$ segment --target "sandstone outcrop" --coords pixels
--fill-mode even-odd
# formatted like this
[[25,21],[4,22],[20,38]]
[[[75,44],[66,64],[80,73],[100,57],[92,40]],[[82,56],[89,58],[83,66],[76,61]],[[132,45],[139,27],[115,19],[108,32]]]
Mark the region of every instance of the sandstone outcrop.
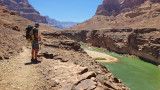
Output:
[[131,9],[135,7],[139,6],[145,2],[146,1],[148,0],[124,0],[124,1],[121,5],[121,10],[125,9],[126,8],[131,8]]
[[0,0],[0,5],[5,7],[10,10],[16,13],[17,14],[18,14],[28,19],[36,22],[47,23],[46,18],[40,15],[40,13],[33,8],[29,3],[28,0]]
[[104,0],[102,5],[99,5],[97,11],[96,10],[96,15],[100,15],[111,16],[115,16],[121,13],[122,12],[127,12],[133,10],[134,8],[138,7],[142,4],[147,1],[151,2],[152,5],[152,3],[156,3],[160,2],[160,1],[156,0]]
[[132,54],[140,57],[143,58],[143,59],[156,64],[160,64],[160,44],[159,40],[160,36],[159,37],[160,31],[160,29],[148,28],[144,29],[115,29],[97,30],[80,30],[76,31],[72,30],[63,31],[63,34],[71,38],[72,39],[79,41],[84,41],[82,42],[90,43],[94,46],[106,48],[109,50],[114,51],[118,53],[127,54]]
[[102,5],[98,6],[98,8],[96,14],[97,15],[104,15],[109,16],[114,15],[114,16],[118,14],[120,10],[120,2],[119,4],[118,0],[104,0]]
[[[45,41],[43,42],[46,42],[44,45],[48,47],[65,48],[63,49],[72,50],[79,51],[83,51],[81,47],[80,48],[81,45],[74,41],[69,39],[70,38],[68,38],[64,36],[60,33],[56,32],[50,33],[52,32],[43,32],[42,35],[46,37],[44,38],[48,38],[43,40]],[[56,40],[54,40],[55,37]]]

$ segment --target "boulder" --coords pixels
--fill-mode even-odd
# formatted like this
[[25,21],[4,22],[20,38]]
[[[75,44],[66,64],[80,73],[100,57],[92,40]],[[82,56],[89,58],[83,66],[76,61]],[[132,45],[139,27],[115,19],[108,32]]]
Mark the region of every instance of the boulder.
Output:
[[83,81],[76,86],[75,87],[76,90],[91,90],[95,88],[96,88],[96,82],[93,81],[89,79],[87,79]]

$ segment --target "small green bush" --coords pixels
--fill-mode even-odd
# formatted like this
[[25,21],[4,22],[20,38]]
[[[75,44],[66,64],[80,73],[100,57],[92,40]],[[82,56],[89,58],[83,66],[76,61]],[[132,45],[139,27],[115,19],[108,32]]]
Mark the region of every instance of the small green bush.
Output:
[[97,57],[99,58],[94,58],[94,60],[108,60],[105,58],[101,58]]

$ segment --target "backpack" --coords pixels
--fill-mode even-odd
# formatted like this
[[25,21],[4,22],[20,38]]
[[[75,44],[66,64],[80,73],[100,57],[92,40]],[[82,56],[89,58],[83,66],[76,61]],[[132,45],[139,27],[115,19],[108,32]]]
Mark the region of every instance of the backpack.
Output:
[[32,42],[34,40],[33,29],[34,27],[30,25],[28,25],[26,29],[26,39],[28,42]]

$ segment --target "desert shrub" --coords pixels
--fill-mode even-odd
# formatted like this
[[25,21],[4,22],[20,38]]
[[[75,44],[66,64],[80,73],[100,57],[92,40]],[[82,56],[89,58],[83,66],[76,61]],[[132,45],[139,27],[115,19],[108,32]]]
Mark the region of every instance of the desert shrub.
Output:
[[99,58],[94,58],[94,60],[106,60],[106,58],[102,58],[98,57]]

